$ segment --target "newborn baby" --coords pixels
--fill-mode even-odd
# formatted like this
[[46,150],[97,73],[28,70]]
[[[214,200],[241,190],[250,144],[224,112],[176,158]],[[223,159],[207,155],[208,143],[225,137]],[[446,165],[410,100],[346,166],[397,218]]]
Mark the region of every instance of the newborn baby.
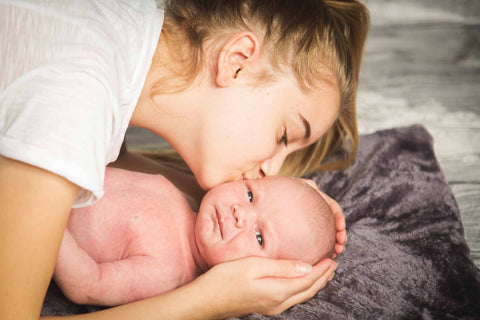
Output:
[[193,211],[183,193],[162,176],[107,168],[105,176],[105,196],[94,205],[84,208],[72,209],[60,250],[54,273],[54,279],[67,297],[74,302],[82,304],[117,305],[150,297],[173,289],[189,282],[216,264],[249,256],[301,260],[312,264],[333,254],[336,233],[333,214],[320,194],[302,180],[289,177],[267,177],[257,180],[242,180],[220,185],[210,190],[202,200],[198,214]]

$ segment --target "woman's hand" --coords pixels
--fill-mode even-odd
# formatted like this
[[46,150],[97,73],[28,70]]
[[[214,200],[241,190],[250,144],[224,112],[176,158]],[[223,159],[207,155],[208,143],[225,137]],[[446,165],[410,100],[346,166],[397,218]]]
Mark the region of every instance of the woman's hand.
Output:
[[307,179],[301,179],[306,183],[319,192],[320,194],[325,200],[329,206],[333,214],[335,219],[336,229],[337,230],[336,235],[336,244],[334,250],[335,252],[331,258],[333,259],[337,257],[341,253],[345,250],[345,245],[347,241],[347,237],[346,226],[345,218],[342,210],[340,206],[336,201],[320,190],[317,185],[313,180]]
[[273,315],[278,314],[295,305],[311,299],[319,290],[323,288],[332,277],[337,263],[330,259],[324,259],[313,266],[306,263],[286,260],[277,260],[258,257],[250,257],[243,259],[220,264],[214,267],[191,283],[197,286],[200,294],[208,297],[209,304],[203,307],[211,310],[202,310],[204,314],[212,314],[216,317],[240,316],[252,313],[259,313],[267,315]]

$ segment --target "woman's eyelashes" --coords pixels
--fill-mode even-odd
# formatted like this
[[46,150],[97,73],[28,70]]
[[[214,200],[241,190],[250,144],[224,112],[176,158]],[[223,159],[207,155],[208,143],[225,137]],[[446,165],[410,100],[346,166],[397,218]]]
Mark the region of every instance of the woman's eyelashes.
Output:
[[260,231],[256,228],[255,231],[255,236],[257,241],[260,246],[263,246],[263,241],[264,243],[263,237]]
[[284,132],[279,142],[284,144],[286,146],[288,145],[287,130],[285,126],[284,131]]

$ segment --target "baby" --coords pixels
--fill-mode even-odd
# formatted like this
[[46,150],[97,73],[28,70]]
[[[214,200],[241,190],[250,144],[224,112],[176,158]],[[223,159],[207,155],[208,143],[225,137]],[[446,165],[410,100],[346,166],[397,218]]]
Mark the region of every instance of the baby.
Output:
[[193,211],[184,194],[162,176],[107,168],[105,178],[105,196],[94,205],[84,208],[72,209],[55,268],[54,279],[67,297],[74,302],[82,304],[119,305],[156,295],[173,289],[189,282],[216,264],[249,256],[301,260],[313,264],[321,259],[332,255],[335,242],[335,232],[334,217],[324,199],[310,186],[299,179],[288,177],[267,177],[257,180],[241,180],[221,185],[210,190],[201,202],[198,214]]

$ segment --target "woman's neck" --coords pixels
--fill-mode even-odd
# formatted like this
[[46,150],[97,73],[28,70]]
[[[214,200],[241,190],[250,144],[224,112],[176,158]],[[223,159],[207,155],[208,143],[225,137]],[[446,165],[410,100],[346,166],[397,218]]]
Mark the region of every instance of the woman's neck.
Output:
[[[131,125],[145,128],[160,136],[176,149],[175,145],[180,135],[183,144],[188,143],[182,148],[188,148],[195,147],[195,142],[190,140],[195,137],[197,131],[200,108],[197,107],[199,103],[199,96],[203,94],[202,88],[196,84],[185,87],[185,79],[174,70],[180,69],[179,63],[176,59],[172,58],[165,39],[160,37],[145,83],[130,121]],[[176,88],[184,88],[180,90],[176,90]]]

